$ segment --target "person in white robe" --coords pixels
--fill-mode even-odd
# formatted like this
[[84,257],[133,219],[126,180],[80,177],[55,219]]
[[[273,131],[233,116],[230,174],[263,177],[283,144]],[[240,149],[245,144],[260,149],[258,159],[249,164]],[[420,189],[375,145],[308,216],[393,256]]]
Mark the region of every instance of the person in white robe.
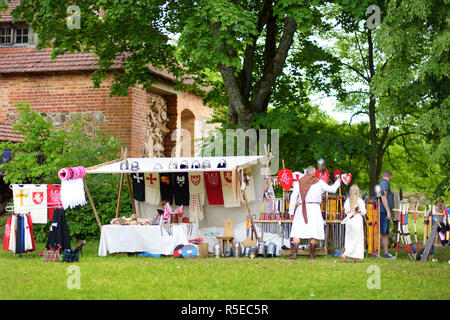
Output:
[[333,185],[329,185],[315,176],[315,167],[309,166],[305,171],[305,175],[294,184],[293,191],[290,199],[289,214],[294,215],[290,237],[292,238],[291,249],[291,259],[297,259],[297,251],[300,243],[300,239],[310,239],[310,259],[315,259],[315,250],[319,240],[324,240],[325,236],[324,231],[324,222],[321,211],[322,194],[326,192],[335,193],[340,186],[340,177],[338,177]]
[[347,198],[344,204],[344,210],[346,217],[342,222],[345,226],[345,240],[344,251],[342,257],[346,263],[347,257],[352,258],[352,262],[355,263],[357,259],[364,259],[364,238],[363,217],[366,213],[365,201],[360,196],[360,188],[355,184],[353,184],[350,189],[349,194],[349,198]]

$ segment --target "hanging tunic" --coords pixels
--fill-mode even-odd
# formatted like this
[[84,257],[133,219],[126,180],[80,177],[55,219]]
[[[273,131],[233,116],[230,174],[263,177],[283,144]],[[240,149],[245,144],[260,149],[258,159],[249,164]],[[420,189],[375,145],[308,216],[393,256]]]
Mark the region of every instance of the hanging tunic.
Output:
[[224,202],[224,207],[228,208],[232,207],[236,207],[240,206],[235,190],[233,190],[232,179],[232,172],[222,171],[224,172],[220,172],[221,178],[222,190]]
[[224,205],[224,201],[223,196],[220,174],[219,170],[214,172],[204,172],[205,184],[206,192],[208,200],[209,205]]
[[364,237],[363,218],[362,216],[366,214],[366,209],[364,201],[360,197],[358,200],[358,207],[360,212],[356,214],[350,210],[350,201],[351,200],[347,199],[344,204],[344,210],[346,214],[346,218],[341,222],[346,225],[345,232],[345,249],[343,255],[351,258],[360,259],[364,259]]
[[3,244],[3,250],[8,251],[9,249],[10,240],[11,234],[11,228],[12,216],[8,216],[7,221],[5,226]]
[[145,191],[144,174],[142,173],[134,173],[133,175],[132,173],[133,189],[133,198],[138,201],[145,201]]
[[13,214],[11,222],[10,234],[9,245],[8,250],[14,252],[15,252],[16,248],[16,242],[17,218],[18,216]]
[[58,245],[62,246],[60,252],[62,252],[66,249],[71,249],[70,239],[69,232],[66,221],[65,210],[63,209],[55,209],[52,220],[50,228],[50,232],[47,240],[46,247],[49,251],[51,246],[53,250],[56,250]]
[[145,202],[152,205],[160,205],[161,201],[160,187],[159,178],[159,174],[157,173],[146,173],[144,174],[145,180]]
[[52,184],[48,184],[47,187],[47,194],[48,214],[48,218],[51,222],[52,220],[54,211],[56,207],[62,207],[61,198],[61,186],[56,186]]
[[173,202],[174,191],[173,188],[173,174],[171,173],[160,173],[159,177],[160,187],[161,201],[166,201],[170,203],[171,205]]
[[320,180],[316,183],[312,184],[305,198],[306,203],[307,223],[305,223],[302,210],[302,200],[300,196],[300,190],[299,183],[295,182],[290,201],[289,214],[292,215],[295,211],[290,237],[305,239],[311,239],[324,240],[324,221],[322,215],[320,206],[322,199],[322,195],[324,192],[335,193],[338,189],[340,185],[339,181],[337,181],[331,186],[327,185],[324,181]]
[[28,185],[24,185],[14,184],[12,185],[13,195],[14,207],[15,213],[27,213],[31,207],[32,206],[32,202],[31,198],[32,196],[30,191]]
[[174,190],[175,204],[181,206],[179,205],[183,205],[188,206],[189,204],[189,181],[188,183],[189,176],[187,172],[182,172],[178,173],[173,173],[173,184]]
[[204,214],[203,209],[205,197],[205,190],[204,175],[199,172],[189,172],[189,192],[190,196],[189,209],[189,214],[191,222],[198,222],[204,219]]
[[47,200],[47,185],[36,185],[32,184],[28,186],[30,191],[32,203],[29,211],[31,216],[31,218],[34,224],[46,224],[48,215]]

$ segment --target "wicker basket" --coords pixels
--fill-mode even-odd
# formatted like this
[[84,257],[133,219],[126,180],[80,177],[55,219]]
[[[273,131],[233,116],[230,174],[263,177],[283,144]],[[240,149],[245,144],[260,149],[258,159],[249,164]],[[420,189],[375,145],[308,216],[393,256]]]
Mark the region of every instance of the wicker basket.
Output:
[[51,261],[52,262],[59,262],[60,260],[60,255],[58,251],[46,250],[48,251],[44,251],[43,260],[45,262]]

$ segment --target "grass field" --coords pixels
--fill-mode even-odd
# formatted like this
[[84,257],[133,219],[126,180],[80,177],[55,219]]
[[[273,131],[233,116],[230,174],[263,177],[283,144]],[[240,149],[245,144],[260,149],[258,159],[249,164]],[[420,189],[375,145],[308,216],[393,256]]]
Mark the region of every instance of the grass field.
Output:
[[[319,257],[314,261],[309,261],[306,256],[301,256],[295,262],[285,258],[256,259],[242,258],[213,258],[184,260],[171,257],[153,258],[140,257],[135,255],[109,255],[105,257],[98,257],[98,241],[89,241],[83,249],[83,255],[79,263],[45,262],[35,252],[20,256],[15,256],[10,252],[0,251],[0,299],[6,300],[13,299],[53,299],[58,300],[75,299],[137,299],[191,300],[204,299],[229,300],[233,299],[246,300],[341,299],[410,299],[427,300],[449,299],[449,278],[450,265],[446,262],[450,257],[450,248],[436,248],[435,255],[439,262],[420,262],[412,261],[401,251],[398,259],[390,260],[369,257],[355,264],[339,262],[335,263],[335,257]],[[44,244],[38,244],[38,251],[44,249]],[[72,281],[78,273],[79,282]],[[379,284],[379,288],[368,288],[372,285]],[[73,288],[73,284],[79,283],[79,288]],[[70,267],[76,266],[76,274]]]

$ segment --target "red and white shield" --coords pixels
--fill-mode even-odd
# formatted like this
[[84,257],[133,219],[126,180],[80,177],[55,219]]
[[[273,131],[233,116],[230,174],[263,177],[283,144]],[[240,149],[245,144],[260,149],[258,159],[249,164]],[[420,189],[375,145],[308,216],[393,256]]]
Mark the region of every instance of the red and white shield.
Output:
[[287,169],[283,169],[278,171],[278,175],[279,183],[283,189],[288,190],[290,189],[293,183],[293,174],[292,170]]
[[231,183],[232,181],[232,172],[224,172],[224,178],[226,182]]
[[43,192],[33,192],[32,195],[32,199],[34,203],[39,205],[40,203],[41,205],[44,199]]
[[201,175],[191,175],[190,180],[191,178],[191,181],[194,186],[198,186],[200,184],[201,180]]
[[342,175],[342,180],[345,185],[349,185],[349,184],[351,181],[352,177],[351,173],[346,173]]

